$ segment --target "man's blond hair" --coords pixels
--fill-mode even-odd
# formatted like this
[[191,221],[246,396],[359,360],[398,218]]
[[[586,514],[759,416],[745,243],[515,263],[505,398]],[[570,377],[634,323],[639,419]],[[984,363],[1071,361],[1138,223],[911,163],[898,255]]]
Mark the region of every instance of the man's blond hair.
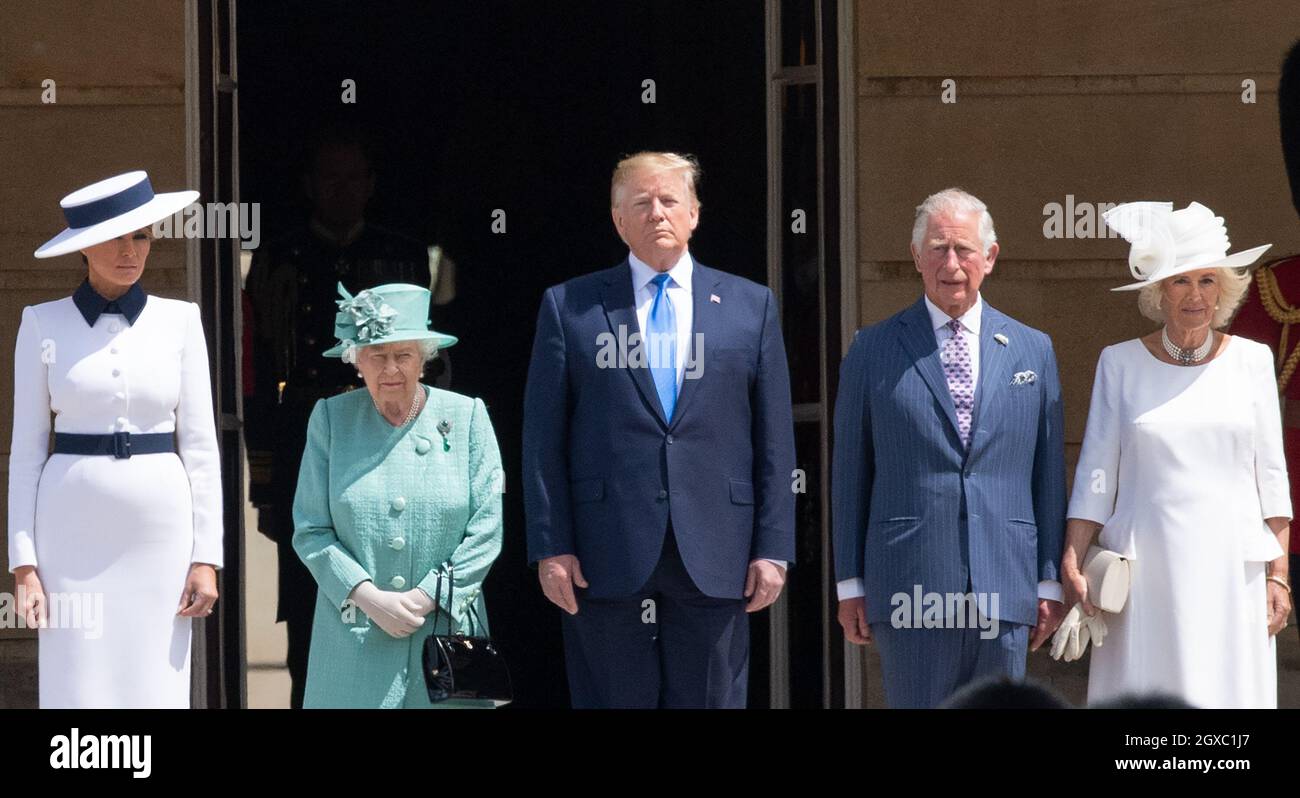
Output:
[[690,196],[696,207],[700,207],[696,187],[701,175],[699,163],[693,155],[668,152],[642,151],[624,158],[618,163],[613,173],[611,184],[611,207],[618,207],[621,190],[634,173],[645,171],[658,173],[681,173],[685,181]]

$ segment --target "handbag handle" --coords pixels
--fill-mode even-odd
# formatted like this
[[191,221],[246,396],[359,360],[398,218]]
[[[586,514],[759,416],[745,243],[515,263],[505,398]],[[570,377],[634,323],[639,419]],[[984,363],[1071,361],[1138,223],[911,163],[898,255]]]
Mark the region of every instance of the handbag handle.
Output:
[[[451,612],[451,607],[454,607],[453,600],[454,592],[454,569],[449,563],[446,568],[439,570],[437,585],[435,589],[441,595],[441,586],[445,571],[448,586],[447,595],[447,607],[446,612],[448,620],[448,634],[458,634],[458,630],[453,628],[454,617]],[[478,616],[475,604],[471,602],[467,607],[468,612],[467,618],[470,622],[469,632],[471,637],[475,636],[476,629],[484,627]],[[438,621],[444,609],[440,600],[436,603],[435,618],[435,634]],[[486,638],[490,641],[490,636]]]
[[[451,566],[449,565],[444,569],[439,569],[437,581],[435,588],[440,597],[442,584],[445,574],[448,579],[447,604],[452,605],[454,584],[451,578]],[[444,610],[443,603],[435,598],[436,604],[434,626],[434,634],[437,634],[436,628]],[[456,634],[456,630],[452,628],[453,617],[449,608],[445,608],[448,620],[448,634]]]

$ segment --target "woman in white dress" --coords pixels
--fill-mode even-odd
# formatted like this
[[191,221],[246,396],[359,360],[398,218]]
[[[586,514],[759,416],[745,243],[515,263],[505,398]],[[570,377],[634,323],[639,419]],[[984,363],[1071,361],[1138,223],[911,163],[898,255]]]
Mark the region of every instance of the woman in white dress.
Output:
[[1222,219],[1198,203],[1174,212],[1170,203],[1129,203],[1106,213],[1106,222],[1132,243],[1129,264],[1139,282],[1114,290],[1139,290],[1139,309],[1164,327],[1148,335],[1107,347],[1099,359],[1085,435],[1068,512],[1067,541],[1061,572],[1067,607],[1081,602],[1084,614],[1096,618],[1079,565],[1095,536],[1099,545],[1131,559],[1131,588],[1121,612],[1101,615],[1109,634],[1092,650],[1088,692],[1089,704],[1132,694],[1166,693],[1205,708],[1263,708],[1277,706],[1275,634],[1285,626],[1291,603],[1286,545],[1291,509],[1272,356],[1265,345],[1214,331],[1226,324],[1246,292],[1250,277],[1243,272],[1269,245],[1228,256],[1229,243]]
[[[222,563],[221,486],[205,340],[196,304],[145,295],[138,285],[151,245],[148,227],[197,199],[195,191],[154,195],[146,173],[137,171],[104,180],[66,196],[61,203],[69,227],[34,253],[40,258],[81,251],[89,274],[73,296],[24,308],[14,356],[14,414],[9,476],[8,566],[15,573],[26,623],[38,627],[40,707],[189,707],[191,618],[209,615],[217,596],[215,571]],[[50,449],[51,414],[56,438]]]

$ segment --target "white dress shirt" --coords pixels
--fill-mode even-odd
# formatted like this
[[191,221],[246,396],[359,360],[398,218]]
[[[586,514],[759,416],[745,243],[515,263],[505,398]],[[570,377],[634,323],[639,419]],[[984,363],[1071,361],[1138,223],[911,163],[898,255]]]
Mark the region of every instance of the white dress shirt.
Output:
[[[983,301],[981,295],[977,295],[976,301],[968,311],[958,318],[961,323],[961,333],[965,339],[970,356],[972,384],[979,387],[980,351],[979,338],[982,320]],[[927,295],[924,299],[938,345],[942,349],[944,343],[954,335],[948,325],[953,318],[935,305]],[[850,578],[837,582],[837,593],[839,600],[861,597],[866,594],[862,578]],[[1060,583],[1054,580],[1044,580],[1039,583],[1038,594],[1040,599],[1062,601],[1062,589]]]
[[[676,358],[676,380],[679,393],[682,385],[686,361],[689,356],[693,321],[693,303],[691,289],[693,270],[693,261],[688,251],[684,250],[678,261],[667,273],[670,278],[665,287],[667,298],[671,301],[675,315],[677,335]],[[644,341],[648,323],[648,315],[659,289],[651,281],[660,273],[629,252],[636,312],[642,340]]]

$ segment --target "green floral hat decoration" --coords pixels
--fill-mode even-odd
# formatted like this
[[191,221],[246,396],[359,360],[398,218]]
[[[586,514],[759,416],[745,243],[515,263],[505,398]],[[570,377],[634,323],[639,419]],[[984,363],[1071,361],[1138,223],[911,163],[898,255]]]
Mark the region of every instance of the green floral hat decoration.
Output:
[[356,349],[366,346],[398,342],[432,340],[439,349],[454,345],[458,340],[455,336],[431,330],[428,317],[432,293],[426,288],[411,284],[395,283],[364,290],[352,296],[340,281],[337,288],[342,299],[337,301],[339,308],[335,322],[335,336],[339,339],[337,344],[322,354],[327,357],[340,357],[346,362],[356,362]]

